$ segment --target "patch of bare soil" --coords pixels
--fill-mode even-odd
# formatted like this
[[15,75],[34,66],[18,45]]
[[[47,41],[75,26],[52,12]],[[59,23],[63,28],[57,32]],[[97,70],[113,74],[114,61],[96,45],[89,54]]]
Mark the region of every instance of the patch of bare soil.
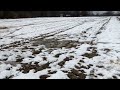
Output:
[[46,79],[51,76],[48,75],[42,75],[38,78],[42,79]]
[[96,74],[98,75],[101,76],[105,76],[101,73]]
[[34,69],[36,71],[34,72],[40,71],[44,69],[49,68],[49,64],[51,64],[49,62],[47,63],[40,66],[39,67],[38,63],[34,63],[34,65],[30,64],[32,63],[28,64],[29,63],[22,64],[22,66],[19,70],[23,72],[23,73],[27,73],[31,70]]
[[16,58],[16,62],[22,62],[24,58],[23,57],[18,55]]
[[117,76],[112,76],[113,79],[118,79]]
[[20,41],[15,41],[17,42],[14,42],[8,45],[1,45],[2,49],[8,49],[12,47],[14,48],[19,46],[20,45],[21,45]]
[[96,56],[100,56],[99,55],[95,47],[90,47],[86,50],[91,51],[91,53],[86,53],[82,55],[82,56],[90,58],[92,58]]
[[83,73],[77,70],[73,69],[69,72],[67,73],[69,74],[67,74],[70,79],[85,79],[86,77],[87,76]]
[[41,50],[33,50],[32,53],[32,55],[34,55],[38,54],[42,52]]
[[64,47],[69,48],[76,47],[79,43],[80,42],[69,40],[64,40],[60,41],[56,39],[37,39],[33,41],[33,46],[44,45],[48,48],[60,48]]
[[64,59],[62,60],[64,61],[59,62],[58,65],[62,67],[63,67],[66,61],[68,61],[73,60],[71,59],[75,57],[70,56],[72,57],[67,57]]
[[49,74],[54,74],[58,71],[53,71],[49,70],[48,73]]
[[14,77],[14,75],[9,75],[11,76],[7,76],[4,78],[2,79],[10,79]]
[[103,32],[99,31],[95,34],[97,35],[102,33]]
[[53,57],[60,58],[58,57],[64,53],[59,53],[57,54]]
[[0,29],[8,29],[8,27],[3,27],[5,26],[1,27],[0,25]]
[[90,58],[92,58],[96,56],[98,56],[98,54],[93,52],[91,53],[86,53],[81,56],[84,56]]
[[110,49],[107,48],[103,49],[106,53],[110,52],[112,50]]
[[104,66],[100,65],[95,66],[99,68],[104,68]]

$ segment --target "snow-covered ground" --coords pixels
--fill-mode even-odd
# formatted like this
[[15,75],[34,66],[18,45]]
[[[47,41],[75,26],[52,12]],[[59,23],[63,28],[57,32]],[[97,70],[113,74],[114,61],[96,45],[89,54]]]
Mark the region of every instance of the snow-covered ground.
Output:
[[120,17],[61,17],[59,18],[39,18],[17,19],[1,19],[0,22],[0,79],[119,79],[120,77]]

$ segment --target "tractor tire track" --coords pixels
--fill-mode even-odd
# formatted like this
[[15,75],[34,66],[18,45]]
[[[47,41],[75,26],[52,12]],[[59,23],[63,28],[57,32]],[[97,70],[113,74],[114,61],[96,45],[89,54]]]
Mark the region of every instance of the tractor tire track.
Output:
[[[86,20],[80,23],[79,21],[77,24],[71,26],[71,24],[69,25],[70,24],[65,24],[69,26],[64,27],[61,29],[56,30],[56,33],[55,31],[41,35],[37,37],[30,39],[19,38],[17,39],[21,39],[21,41],[17,41],[9,44],[3,45],[1,45],[1,49],[6,47],[10,47],[18,44],[18,46],[21,42],[23,44],[24,43],[25,45],[25,42],[29,42],[34,41],[34,40],[39,38],[40,40],[40,38],[43,39],[48,37],[53,36],[59,33],[64,32],[68,30],[72,29],[81,25],[82,25],[87,22],[92,22],[90,21],[86,21]],[[11,32],[11,34],[13,33],[15,32]]]

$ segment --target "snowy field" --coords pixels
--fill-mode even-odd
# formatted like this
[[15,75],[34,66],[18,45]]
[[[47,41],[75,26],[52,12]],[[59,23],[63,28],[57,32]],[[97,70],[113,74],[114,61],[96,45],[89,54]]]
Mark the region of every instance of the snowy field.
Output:
[[61,17],[59,18],[39,18],[17,19],[0,19],[0,79],[120,79],[120,17]]

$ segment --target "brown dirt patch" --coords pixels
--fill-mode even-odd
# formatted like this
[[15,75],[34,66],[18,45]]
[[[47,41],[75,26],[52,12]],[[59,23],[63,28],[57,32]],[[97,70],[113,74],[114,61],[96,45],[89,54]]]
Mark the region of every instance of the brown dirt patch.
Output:
[[36,71],[34,72],[40,71],[44,69],[49,68],[49,63],[44,64],[40,66],[39,67],[38,63],[33,63],[36,65],[31,65],[31,62],[30,64],[26,63],[24,64],[22,64],[22,66],[19,70],[23,72],[23,73],[27,73],[31,70],[34,69]]
[[86,77],[86,75],[85,74],[80,72],[80,71],[73,69],[72,68],[71,72],[67,72],[69,73],[67,74],[70,79],[85,79]]
[[64,47],[69,48],[75,47],[79,44],[78,43],[77,41],[67,40],[60,41],[56,39],[38,39],[33,41],[33,46],[44,45],[48,48],[60,48]]
[[42,75],[38,78],[43,79],[45,79],[51,76],[47,75]]

